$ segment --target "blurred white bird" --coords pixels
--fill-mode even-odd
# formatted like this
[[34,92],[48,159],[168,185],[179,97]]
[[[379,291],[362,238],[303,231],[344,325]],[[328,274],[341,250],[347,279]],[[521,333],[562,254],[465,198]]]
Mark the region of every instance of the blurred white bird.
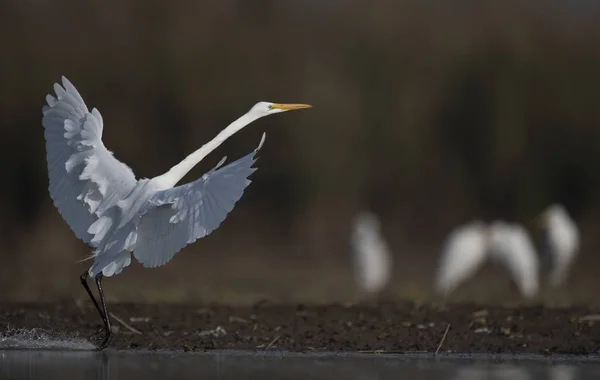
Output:
[[[251,182],[247,179],[254,171],[255,155],[264,142],[265,134],[254,152],[224,167],[225,157],[211,170],[194,182],[174,187],[194,166],[231,136],[253,121],[265,116],[285,111],[312,107],[304,104],[283,104],[260,102],[218,134],[215,138],[191,154],[164,174],[150,179],[136,179],[132,170],[114,157],[102,142],[103,121],[99,111],[95,108],[90,112],[80,94],[66,78],[62,77],[62,86],[55,84],[56,97],[49,95],[45,98],[49,106],[44,106],[42,123],[45,130],[50,195],[59,212],[78,238],[92,246],[94,263],[81,277],[81,281],[104,321],[105,337],[99,348],[106,348],[111,338],[110,322],[101,285],[102,277],[120,273],[131,261],[131,252],[144,267],[156,267],[165,264],[182,248],[209,234],[221,224]],[[102,310],[87,284],[88,275],[95,278],[102,306]]]
[[580,249],[580,235],[576,224],[570,217],[566,209],[562,205],[554,204],[546,208],[542,213],[538,219],[543,227],[543,236],[541,246],[541,254],[544,262],[549,265],[550,271],[548,279],[551,286],[557,287],[562,285],[566,282],[569,271]]
[[501,265],[509,273],[511,278],[518,288],[521,294],[525,297],[530,298],[536,295],[539,289],[539,263],[537,254],[535,250],[534,245],[528,233],[521,225],[515,224],[510,224],[500,221],[496,221],[491,224],[489,228],[489,241],[488,246],[491,259]]
[[362,212],[355,217],[354,227],[351,237],[351,245],[353,250],[355,279],[360,288],[367,293],[375,293],[381,291],[389,281],[391,272],[392,258],[387,244],[380,231],[380,223],[376,215],[370,212]]
[[478,271],[488,257],[502,266],[508,273],[524,297],[531,297],[538,292],[538,262],[533,244],[524,228],[519,225],[496,221],[487,226],[482,221],[476,221],[459,227],[450,234],[445,243],[435,279],[435,288],[437,293],[447,295],[456,289],[459,285]]
[[447,295],[452,292],[462,283],[468,278],[475,274],[483,264],[486,258],[487,240],[487,226],[481,221],[477,220],[468,224],[458,227],[449,234],[445,241],[435,280],[435,288],[437,293]]

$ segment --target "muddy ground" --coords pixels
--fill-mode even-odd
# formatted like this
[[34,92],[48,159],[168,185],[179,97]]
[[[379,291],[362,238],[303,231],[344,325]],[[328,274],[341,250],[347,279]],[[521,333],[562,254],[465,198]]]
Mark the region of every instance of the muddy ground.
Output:
[[[246,307],[234,307],[215,305],[169,305],[109,304],[115,333],[111,346],[116,349],[159,348],[199,351],[217,349],[257,349],[305,351],[316,350],[418,352],[435,352],[450,325],[440,351],[466,353],[557,353],[586,354],[596,352],[600,344],[600,308],[592,309],[582,307],[557,309],[541,307],[484,307],[473,305],[428,306],[408,303],[382,303],[370,305],[290,306],[261,303]],[[19,328],[40,328],[57,337],[92,337],[102,327],[99,316],[91,304],[66,301],[58,304],[26,304],[0,303],[0,328],[3,334],[9,334]]]

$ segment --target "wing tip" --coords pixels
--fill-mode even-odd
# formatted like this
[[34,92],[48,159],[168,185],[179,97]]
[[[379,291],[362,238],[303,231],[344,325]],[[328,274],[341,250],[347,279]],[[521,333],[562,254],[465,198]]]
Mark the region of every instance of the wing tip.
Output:
[[[61,90],[66,92],[66,91],[63,86],[62,83],[58,82],[55,82],[53,86],[53,89],[56,91],[54,92],[59,91]],[[57,94],[58,96],[58,93]]]
[[213,170],[215,170],[222,166],[226,161],[227,157],[228,156],[224,156],[218,163]]
[[72,84],[66,77],[67,76],[62,75],[61,78],[62,84],[66,91],[70,91],[74,86]]

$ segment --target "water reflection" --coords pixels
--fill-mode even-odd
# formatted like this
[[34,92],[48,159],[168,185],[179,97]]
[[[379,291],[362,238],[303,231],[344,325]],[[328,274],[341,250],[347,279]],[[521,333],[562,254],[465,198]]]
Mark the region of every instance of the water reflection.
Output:
[[[559,380],[577,380],[585,378],[576,376],[578,369],[576,365],[555,364],[548,364],[546,369],[542,368],[536,370],[528,367],[527,363],[524,365],[517,366],[510,364],[487,364],[489,365],[476,364],[457,369],[454,379],[459,380],[530,380],[538,379]],[[598,376],[600,372],[595,375]]]
[[587,361],[571,362],[564,360],[557,363],[549,360],[514,360],[494,361],[423,357],[402,355],[392,356],[372,356],[360,355],[261,353],[235,352],[219,352],[184,354],[168,352],[145,352],[125,353],[111,350],[103,352],[87,351],[54,351],[9,350],[0,352],[0,379],[98,379],[107,380],[141,378],[148,380],[173,378],[188,379],[219,377],[246,379],[307,379],[354,379],[367,380],[396,379],[402,376],[424,380],[450,379],[471,380],[528,380],[532,379],[571,380],[595,379],[600,378],[600,361]]
[[575,380],[576,378],[577,367],[570,365],[557,365],[552,367],[550,374],[548,378],[550,380]]
[[528,369],[505,364],[496,364],[494,365],[473,365],[464,367],[457,370],[455,375],[453,378],[456,380],[481,380],[485,379],[496,380],[532,380],[532,376],[529,372]]

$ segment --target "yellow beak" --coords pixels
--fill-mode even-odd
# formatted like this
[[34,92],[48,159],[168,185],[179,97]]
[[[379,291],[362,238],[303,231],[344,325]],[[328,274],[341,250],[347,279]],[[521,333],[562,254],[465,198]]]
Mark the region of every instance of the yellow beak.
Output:
[[301,109],[310,108],[313,106],[306,104],[279,104],[275,103],[271,105],[273,109],[274,108],[279,109],[283,111],[296,110]]

